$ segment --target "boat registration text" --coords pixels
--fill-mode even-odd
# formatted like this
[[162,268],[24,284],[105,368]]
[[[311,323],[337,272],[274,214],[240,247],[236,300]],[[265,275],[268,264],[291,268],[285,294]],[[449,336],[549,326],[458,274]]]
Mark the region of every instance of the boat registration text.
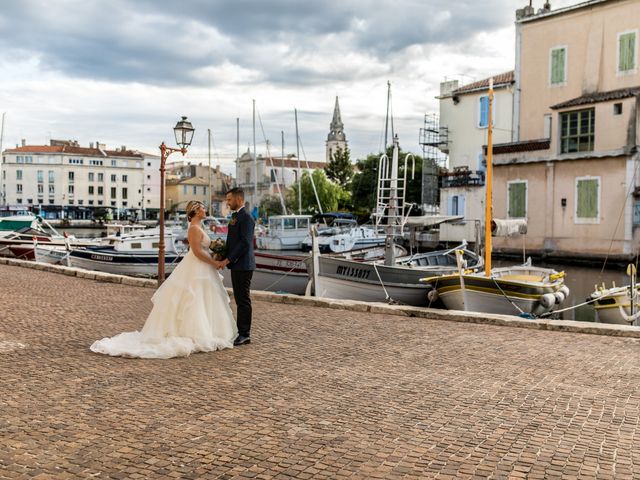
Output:
[[370,274],[370,270],[344,266],[337,266],[337,275],[364,279],[368,279]]

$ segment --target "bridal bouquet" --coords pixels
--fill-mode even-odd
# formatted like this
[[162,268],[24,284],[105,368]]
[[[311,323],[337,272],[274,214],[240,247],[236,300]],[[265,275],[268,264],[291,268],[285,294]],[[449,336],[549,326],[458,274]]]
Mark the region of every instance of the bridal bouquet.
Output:
[[209,245],[209,249],[216,260],[221,260],[226,257],[227,252],[226,243],[219,238],[218,239],[212,240]]

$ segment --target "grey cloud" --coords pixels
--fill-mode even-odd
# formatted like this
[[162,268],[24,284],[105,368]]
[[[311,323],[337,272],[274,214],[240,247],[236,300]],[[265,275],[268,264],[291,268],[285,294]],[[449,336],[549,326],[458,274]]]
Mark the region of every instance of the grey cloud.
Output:
[[[71,0],[59,3],[57,9],[45,0],[26,0],[5,3],[0,16],[0,48],[4,57],[23,52],[38,56],[43,66],[69,75],[102,80],[156,84],[202,84],[215,80],[198,77],[193,72],[225,63],[261,72],[262,81],[303,86],[350,79],[371,73],[353,69],[324,71],[302,62],[291,64],[290,59],[307,58],[304,53],[316,53],[325,38],[334,36],[334,51],[325,54],[339,56],[348,51],[361,51],[385,65],[394,53],[414,44],[462,43],[481,30],[489,30],[503,26],[514,9],[507,0],[484,1],[484,10],[502,13],[495,15],[480,11],[475,0],[433,0],[429,1],[401,0],[390,2],[367,0],[340,1],[246,0],[187,0],[91,1]],[[276,45],[288,44],[298,55],[285,59],[278,56]]]

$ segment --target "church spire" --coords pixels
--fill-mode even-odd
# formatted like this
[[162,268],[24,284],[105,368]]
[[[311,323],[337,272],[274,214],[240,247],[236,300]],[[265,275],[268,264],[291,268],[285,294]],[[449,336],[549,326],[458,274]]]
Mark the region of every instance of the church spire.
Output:
[[341,118],[340,110],[339,105],[338,96],[336,96],[334,111],[332,121],[330,125],[330,132],[328,136],[328,141],[345,141],[344,128]]
[[344,131],[344,126],[341,119],[338,97],[336,96],[334,111],[332,120],[330,126],[330,132],[328,135],[326,145],[326,161],[328,162],[332,160],[334,153],[338,150],[346,151],[347,145],[346,137]]

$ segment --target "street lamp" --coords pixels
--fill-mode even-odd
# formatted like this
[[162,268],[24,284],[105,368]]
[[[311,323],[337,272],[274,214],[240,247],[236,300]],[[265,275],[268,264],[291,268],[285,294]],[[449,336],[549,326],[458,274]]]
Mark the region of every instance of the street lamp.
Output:
[[195,129],[184,115],[174,128],[176,142],[181,148],[175,148],[167,147],[163,141],[160,147],[161,156],[160,171],[160,210],[159,221],[160,233],[158,259],[158,287],[162,284],[165,278],[165,240],[164,236],[165,196],[165,165],[167,157],[172,153],[179,152],[184,156],[187,152],[187,148],[191,143]]

